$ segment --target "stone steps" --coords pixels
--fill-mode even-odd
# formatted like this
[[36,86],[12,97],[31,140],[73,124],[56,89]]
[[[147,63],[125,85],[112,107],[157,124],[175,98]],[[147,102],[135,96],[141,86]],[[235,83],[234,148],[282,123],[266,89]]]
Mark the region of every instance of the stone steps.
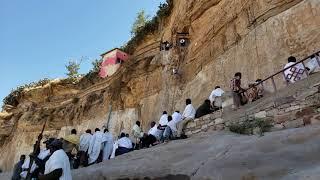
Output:
[[190,122],[186,127],[185,131],[187,135],[196,134],[200,132],[205,132],[209,130],[222,130],[228,127],[230,124],[242,122],[246,120],[263,119],[271,120],[274,126],[273,130],[278,130],[288,128],[294,128],[303,126],[309,124],[316,124],[320,123],[320,94],[319,90],[320,86],[320,73],[316,73],[305,79],[290,85],[286,88],[280,90],[275,93],[266,95],[265,97],[242,107],[236,111],[231,110],[230,105],[221,112],[221,111],[213,113],[194,120],[194,122]]

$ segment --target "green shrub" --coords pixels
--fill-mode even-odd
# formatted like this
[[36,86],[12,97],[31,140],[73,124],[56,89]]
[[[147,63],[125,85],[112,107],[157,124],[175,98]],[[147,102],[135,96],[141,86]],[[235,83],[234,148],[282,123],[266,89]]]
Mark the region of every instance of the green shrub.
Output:
[[134,52],[136,46],[143,41],[144,38],[148,35],[156,32],[158,29],[160,22],[161,19],[164,19],[170,15],[172,11],[173,7],[173,0],[168,0],[164,3],[162,3],[159,5],[159,9],[157,12],[156,16],[152,18],[152,19],[146,22],[145,23],[143,27],[140,27],[136,30],[135,35],[135,36],[130,39],[122,49],[123,50],[128,53],[131,54]]
[[270,130],[273,126],[271,121],[267,119],[256,119],[252,120],[245,120],[244,122],[240,122],[234,123],[229,126],[229,130],[232,132],[239,134],[246,134],[248,135],[253,134],[253,130],[256,128],[260,128],[261,132],[262,133],[270,131]]

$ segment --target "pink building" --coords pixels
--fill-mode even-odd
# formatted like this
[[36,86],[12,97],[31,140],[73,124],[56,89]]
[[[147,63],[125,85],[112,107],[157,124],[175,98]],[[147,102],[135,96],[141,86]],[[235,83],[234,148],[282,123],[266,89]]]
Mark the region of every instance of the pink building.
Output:
[[103,60],[101,64],[100,73],[99,71],[99,76],[103,78],[110,76],[116,72],[119,68],[123,62],[127,61],[129,57],[126,53],[117,48],[115,48],[105,53],[101,54]]

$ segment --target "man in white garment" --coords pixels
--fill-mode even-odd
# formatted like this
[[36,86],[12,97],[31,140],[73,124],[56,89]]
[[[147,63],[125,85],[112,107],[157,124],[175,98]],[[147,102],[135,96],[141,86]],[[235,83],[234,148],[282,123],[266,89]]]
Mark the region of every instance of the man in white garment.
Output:
[[320,59],[319,55],[315,54],[314,54],[310,56],[310,60],[307,62],[306,67],[310,68],[308,70],[308,71],[310,74],[320,71]]
[[107,130],[109,129],[106,129],[104,130],[105,140],[103,152],[103,160],[107,160],[110,159],[111,153],[112,155],[114,141],[113,140],[113,135]]
[[135,148],[138,149],[140,148],[140,140],[143,136],[143,133],[141,129],[141,125],[140,121],[136,121],[136,124],[133,126],[132,131],[133,136],[135,140]]
[[57,179],[62,180],[72,180],[69,159],[67,155],[62,148],[62,143],[60,140],[56,139],[49,145],[50,153],[52,154],[47,162],[46,161],[44,175],[39,175],[39,180]]
[[[284,72],[285,76],[285,80],[291,83],[293,83],[306,77],[306,74],[307,72],[302,63],[300,63],[296,64],[296,58],[292,56],[291,55],[288,59],[288,63],[284,66],[284,69],[287,69]],[[294,65],[295,64],[297,65]]]
[[184,111],[182,115],[182,121],[179,122],[177,126],[178,126],[177,138],[178,137],[180,137],[181,139],[182,132],[184,135],[183,131],[185,127],[189,122],[194,120],[196,112],[196,111],[192,104],[191,99],[186,99],[186,106]]
[[151,127],[149,131],[148,130],[148,134],[145,134],[143,138],[142,145],[144,147],[149,148],[150,145],[154,145],[157,141],[158,140],[160,140],[159,131],[160,131],[157,126],[156,122],[152,121],[154,122],[151,122],[150,127]]
[[166,128],[165,129],[164,134],[163,132],[163,137],[162,141],[166,140],[170,140],[174,139],[177,135],[177,130],[176,123],[177,125],[176,121],[173,120],[172,116],[168,116],[168,123]]
[[101,132],[99,128],[96,128],[95,131],[94,135],[92,137],[88,151],[89,158],[88,163],[90,165],[92,164],[101,162],[103,158],[103,151],[102,151],[104,147],[103,147],[105,140],[106,142],[105,135],[103,132]]
[[79,162],[79,166],[84,167],[86,167],[88,164],[88,151],[92,137],[91,131],[89,128],[85,133],[80,136],[79,153],[78,152]]
[[220,86],[216,86],[214,90],[211,93],[209,97],[209,99],[213,108],[214,109],[218,108],[219,110],[222,106],[222,96],[225,92],[222,90]]
[[181,120],[182,122],[182,116],[180,112],[181,111],[176,111],[172,114],[172,118],[173,120],[176,124],[179,123]]
[[126,134],[125,133],[121,133],[120,138],[118,141],[118,147],[115,153],[117,153],[114,155],[118,156],[129,152],[133,150],[132,141],[131,142],[130,138],[126,137]]
[[[54,138],[50,138],[42,143],[46,144],[46,146],[45,148],[40,150],[39,154],[35,157],[33,157],[34,160],[30,170],[31,176],[32,177],[38,177],[39,173],[44,173],[45,168],[45,164],[48,159],[49,159],[50,155],[49,145],[53,142]],[[20,174],[20,175],[22,178],[26,178],[30,162],[30,157],[28,157],[24,162],[22,166],[22,171]]]
[[166,124],[167,126],[168,120],[168,114],[165,110],[160,118],[159,123],[160,126],[165,128]]

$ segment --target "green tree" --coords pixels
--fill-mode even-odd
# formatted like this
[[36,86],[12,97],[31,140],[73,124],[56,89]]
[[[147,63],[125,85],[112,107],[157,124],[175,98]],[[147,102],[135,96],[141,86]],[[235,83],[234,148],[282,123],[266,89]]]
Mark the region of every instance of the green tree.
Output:
[[141,11],[137,13],[137,17],[136,17],[135,21],[132,26],[131,31],[132,36],[135,36],[141,28],[145,26],[145,25],[148,20],[148,16],[146,15],[144,10],[141,10]]
[[92,72],[99,72],[100,70],[101,65],[102,61],[102,59],[98,60],[100,59],[95,59],[97,60],[92,61],[92,67],[93,65]]
[[72,79],[76,79],[79,75],[79,73],[81,61],[79,62],[71,60],[70,60],[66,66],[65,64],[66,70],[67,68],[67,72],[66,74],[68,77]]

